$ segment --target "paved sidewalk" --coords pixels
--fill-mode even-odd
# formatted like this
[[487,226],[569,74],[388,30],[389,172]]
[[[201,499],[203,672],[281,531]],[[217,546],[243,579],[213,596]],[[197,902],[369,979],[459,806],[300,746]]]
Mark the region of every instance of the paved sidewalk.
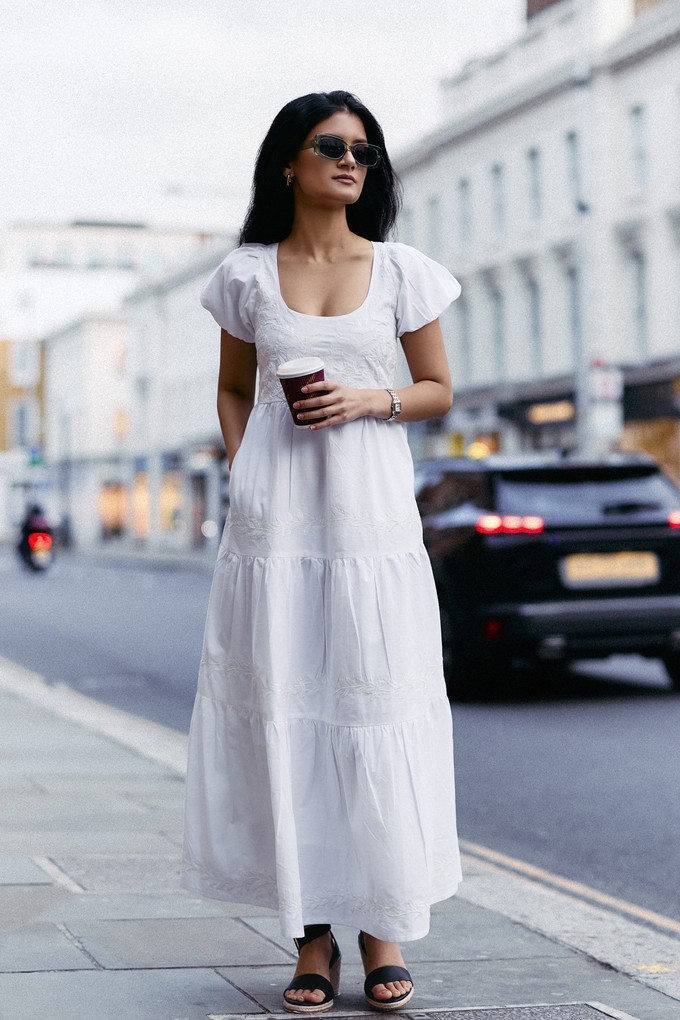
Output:
[[[281,1012],[281,992],[293,972],[294,947],[280,936],[275,914],[258,907],[202,900],[178,889],[185,737],[102,705],[65,688],[47,686],[39,677],[0,660],[0,1018],[6,1020],[198,1020]],[[407,1016],[449,1020],[601,1020],[605,1017],[680,1020],[680,940],[467,855],[464,882],[458,897],[434,907],[431,937],[404,947],[418,989]],[[335,930],[343,952],[343,990],[331,1017],[367,1014],[361,991],[363,977],[354,932],[340,927]]]

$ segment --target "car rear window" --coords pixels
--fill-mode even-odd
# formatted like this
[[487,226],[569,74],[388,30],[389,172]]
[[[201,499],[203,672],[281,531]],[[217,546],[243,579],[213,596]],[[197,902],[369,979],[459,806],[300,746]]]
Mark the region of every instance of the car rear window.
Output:
[[426,473],[416,472],[416,497],[421,516],[436,514],[467,506],[483,510],[489,507],[490,500],[489,475],[483,472],[435,470],[431,469]]
[[633,519],[650,521],[667,515],[668,511],[680,509],[680,490],[664,475],[653,467],[644,466],[613,470],[609,468],[567,469],[500,473],[496,479],[497,511],[504,514],[533,514],[543,517],[546,522],[566,522],[597,521],[602,523]]

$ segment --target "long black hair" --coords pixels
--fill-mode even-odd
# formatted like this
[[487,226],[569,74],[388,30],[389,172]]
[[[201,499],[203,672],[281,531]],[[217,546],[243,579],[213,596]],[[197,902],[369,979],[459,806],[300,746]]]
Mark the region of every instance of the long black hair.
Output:
[[356,96],[344,91],[333,91],[328,93],[312,93],[293,100],[284,106],[274,119],[259,150],[255,167],[249,208],[240,233],[239,244],[256,242],[268,244],[283,240],[291,232],[294,215],[294,190],[287,185],[282,171],[297,154],[313,127],[337,112],[348,112],[357,115],[364,126],[367,141],[380,147],[383,155],[377,168],[368,170],[360,199],[346,208],[347,222],[351,231],[370,240],[385,241],[393,227],[401,205],[401,187],[387,154],[382,130],[377,120]]

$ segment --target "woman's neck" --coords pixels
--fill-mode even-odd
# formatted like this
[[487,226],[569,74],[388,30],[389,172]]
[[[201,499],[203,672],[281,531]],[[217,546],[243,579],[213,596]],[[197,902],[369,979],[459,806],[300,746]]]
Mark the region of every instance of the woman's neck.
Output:
[[332,261],[334,257],[352,248],[367,244],[366,240],[352,233],[347,223],[345,208],[330,211],[326,208],[307,208],[297,211],[291,232],[282,244],[287,253],[307,258],[311,261]]

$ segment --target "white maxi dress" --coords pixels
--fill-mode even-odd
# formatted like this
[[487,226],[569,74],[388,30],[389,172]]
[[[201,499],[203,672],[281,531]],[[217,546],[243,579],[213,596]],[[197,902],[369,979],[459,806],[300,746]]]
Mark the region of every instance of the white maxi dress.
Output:
[[282,934],[299,938],[310,923],[344,923],[386,940],[412,941],[428,933],[431,904],[453,895],[461,877],[455,818],[451,713],[444,686],[437,597],[413,492],[413,466],[403,425],[367,417],[317,432],[294,427],[275,371],[279,363],[309,354],[325,359],[326,377],[354,387],[394,387],[399,336],[436,319],[461,290],[447,270],[405,244],[376,242],[368,296],[353,313],[321,318],[289,310],[280,294],[276,245],[246,244],[230,253],[206,284],[200,299],[222,328],[257,347],[259,394],[232,466],[229,515],[219,549],[210,598],[189,747],[182,885],[201,895],[278,909]]

